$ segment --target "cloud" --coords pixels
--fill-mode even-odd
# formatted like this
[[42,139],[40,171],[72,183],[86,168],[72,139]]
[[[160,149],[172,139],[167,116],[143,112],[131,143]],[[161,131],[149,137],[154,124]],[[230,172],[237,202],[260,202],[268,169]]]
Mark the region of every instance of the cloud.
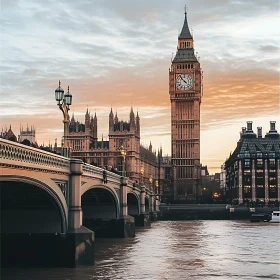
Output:
[[[60,78],[65,91],[69,84],[73,99],[71,110],[83,121],[87,105],[93,113],[96,109],[99,125],[99,134],[108,134],[108,116],[111,106],[127,120],[131,104],[140,113],[143,142],[153,138],[159,144],[159,138],[164,140],[166,151],[170,151],[170,107],[168,81],[168,70],[172,53],[176,51],[178,33],[182,27],[184,16],[183,11],[184,1],[155,0],[151,1],[99,0],[83,0],[37,1],[33,0],[21,1],[2,0],[1,6],[1,34],[2,38],[1,57],[0,127],[11,123],[17,128],[20,121],[37,126],[37,138],[41,143],[44,138],[60,138],[62,131],[61,116],[54,99],[54,92]],[[275,1],[250,0],[246,1],[216,0],[207,1],[198,0],[188,3],[188,23],[193,29],[196,51],[199,51],[200,60],[204,75],[204,94],[201,107],[201,129],[205,132],[235,124],[240,119],[266,116],[277,117],[279,113],[279,45],[279,35],[277,30],[279,3]]]

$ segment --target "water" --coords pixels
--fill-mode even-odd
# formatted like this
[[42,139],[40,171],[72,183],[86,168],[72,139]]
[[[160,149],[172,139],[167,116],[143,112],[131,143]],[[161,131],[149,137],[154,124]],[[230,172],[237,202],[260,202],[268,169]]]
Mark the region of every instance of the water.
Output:
[[189,279],[194,280],[198,279],[215,280],[240,279],[244,280],[269,279],[280,279],[280,224],[260,223],[251,223],[247,221],[160,221],[152,224],[151,228],[137,230],[137,238],[121,239],[96,239],[96,262],[94,267],[82,267],[74,269],[57,268],[35,269],[5,269],[2,273],[2,279],[41,280],[87,280],[91,279],[104,280],[174,280]]

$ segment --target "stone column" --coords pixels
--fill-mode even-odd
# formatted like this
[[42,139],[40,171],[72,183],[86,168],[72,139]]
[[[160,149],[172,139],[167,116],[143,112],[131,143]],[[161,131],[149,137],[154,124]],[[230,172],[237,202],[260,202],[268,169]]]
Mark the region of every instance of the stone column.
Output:
[[81,197],[81,179],[83,162],[80,160],[74,159],[70,159],[70,171],[69,198],[69,209],[68,228],[71,229],[77,229],[81,227],[82,223],[82,218]]
[[127,178],[123,177],[121,177],[120,192],[120,217],[126,217],[128,215],[127,198]]
[[83,226],[82,225],[82,219],[81,196],[81,182],[83,162],[77,159],[70,159],[69,191],[68,222],[68,226],[67,237],[64,241],[62,245],[60,258],[64,265],[74,267],[78,265],[94,265],[94,241],[95,239],[94,232]]
[[140,214],[145,214],[145,194],[146,194],[145,190],[145,186],[142,185],[141,187],[140,200]]
[[238,175],[238,198],[239,204],[242,203],[243,203],[243,187],[242,189],[243,184],[242,180],[243,176],[242,171],[242,162],[243,161],[239,160]]
[[267,204],[269,199],[269,195],[268,182],[268,164],[267,159],[264,159],[264,164],[265,168],[264,172],[265,178],[265,204]]
[[256,199],[256,186],[255,181],[256,183],[256,176],[255,178],[256,174],[255,165],[255,161],[253,158],[252,163],[252,201],[254,201],[255,203]]
[[280,201],[280,159],[277,159],[277,165],[275,166],[279,166],[277,168],[277,191],[278,195],[277,198],[279,203]]

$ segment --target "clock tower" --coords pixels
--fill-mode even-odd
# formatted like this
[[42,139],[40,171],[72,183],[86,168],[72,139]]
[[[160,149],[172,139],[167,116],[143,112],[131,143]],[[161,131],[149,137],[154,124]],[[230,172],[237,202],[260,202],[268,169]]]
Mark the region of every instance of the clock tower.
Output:
[[173,180],[174,199],[181,200],[195,200],[199,194],[200,186],[200,108],[202,92],[202,71],[198,60],[194,51],[194,41],[189,29],[187,19],[187,14],[185,10],[185,17],[183,27],[178,39],[178,43],[176,55],[172,61],[171,67],[169,71],[169,90],[171,105],[171,141]]

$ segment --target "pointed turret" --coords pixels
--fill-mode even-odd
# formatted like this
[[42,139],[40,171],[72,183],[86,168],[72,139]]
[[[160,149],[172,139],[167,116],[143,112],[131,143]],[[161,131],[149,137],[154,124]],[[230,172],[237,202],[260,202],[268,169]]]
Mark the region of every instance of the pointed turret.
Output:
[[136,126],[135,121],[135,117],[132,106],[131,108],[130,115],[130,130],[135,130],[136,127],[134,126]]
[[152,152],[152,145],[150,140],[149,151]]
[[187,13],[185,9],[185,17],[183,27],[181,32],[178,38],[179,39],[191,39],[193,38],[191,33],[190,32],[188,25],[187,18]]
[[88,107],[85,115],[85,125],[86,129],[89,129],[90,125],[90,114],[88,110]]
[[118,123],[119,120],[118,119],[117,112],[116,112],[114,120],[115,123]]
[[109,115],[109,132],[113,130],[114,124],[114,115],[112,109],[112,107]]
[[[178,43],[176,56],[174,57],[173,62],[197,62],[197,60],[196,56],[194,52],[194,42],[192,34],[190,32],[187,20],[187,14],[185,10],[185,17],[184,22],[181,33],[178,37]],[[183,68],[178,68],[181,69],[185,69]],[[189,67],[190,65],[186,66]],[[182,64],[181,67],[183,67]]]
[[138,110],[137,112],[136,119],[136,132],[137,130],[139,137],[140,135],[140,118],[138,114]]

